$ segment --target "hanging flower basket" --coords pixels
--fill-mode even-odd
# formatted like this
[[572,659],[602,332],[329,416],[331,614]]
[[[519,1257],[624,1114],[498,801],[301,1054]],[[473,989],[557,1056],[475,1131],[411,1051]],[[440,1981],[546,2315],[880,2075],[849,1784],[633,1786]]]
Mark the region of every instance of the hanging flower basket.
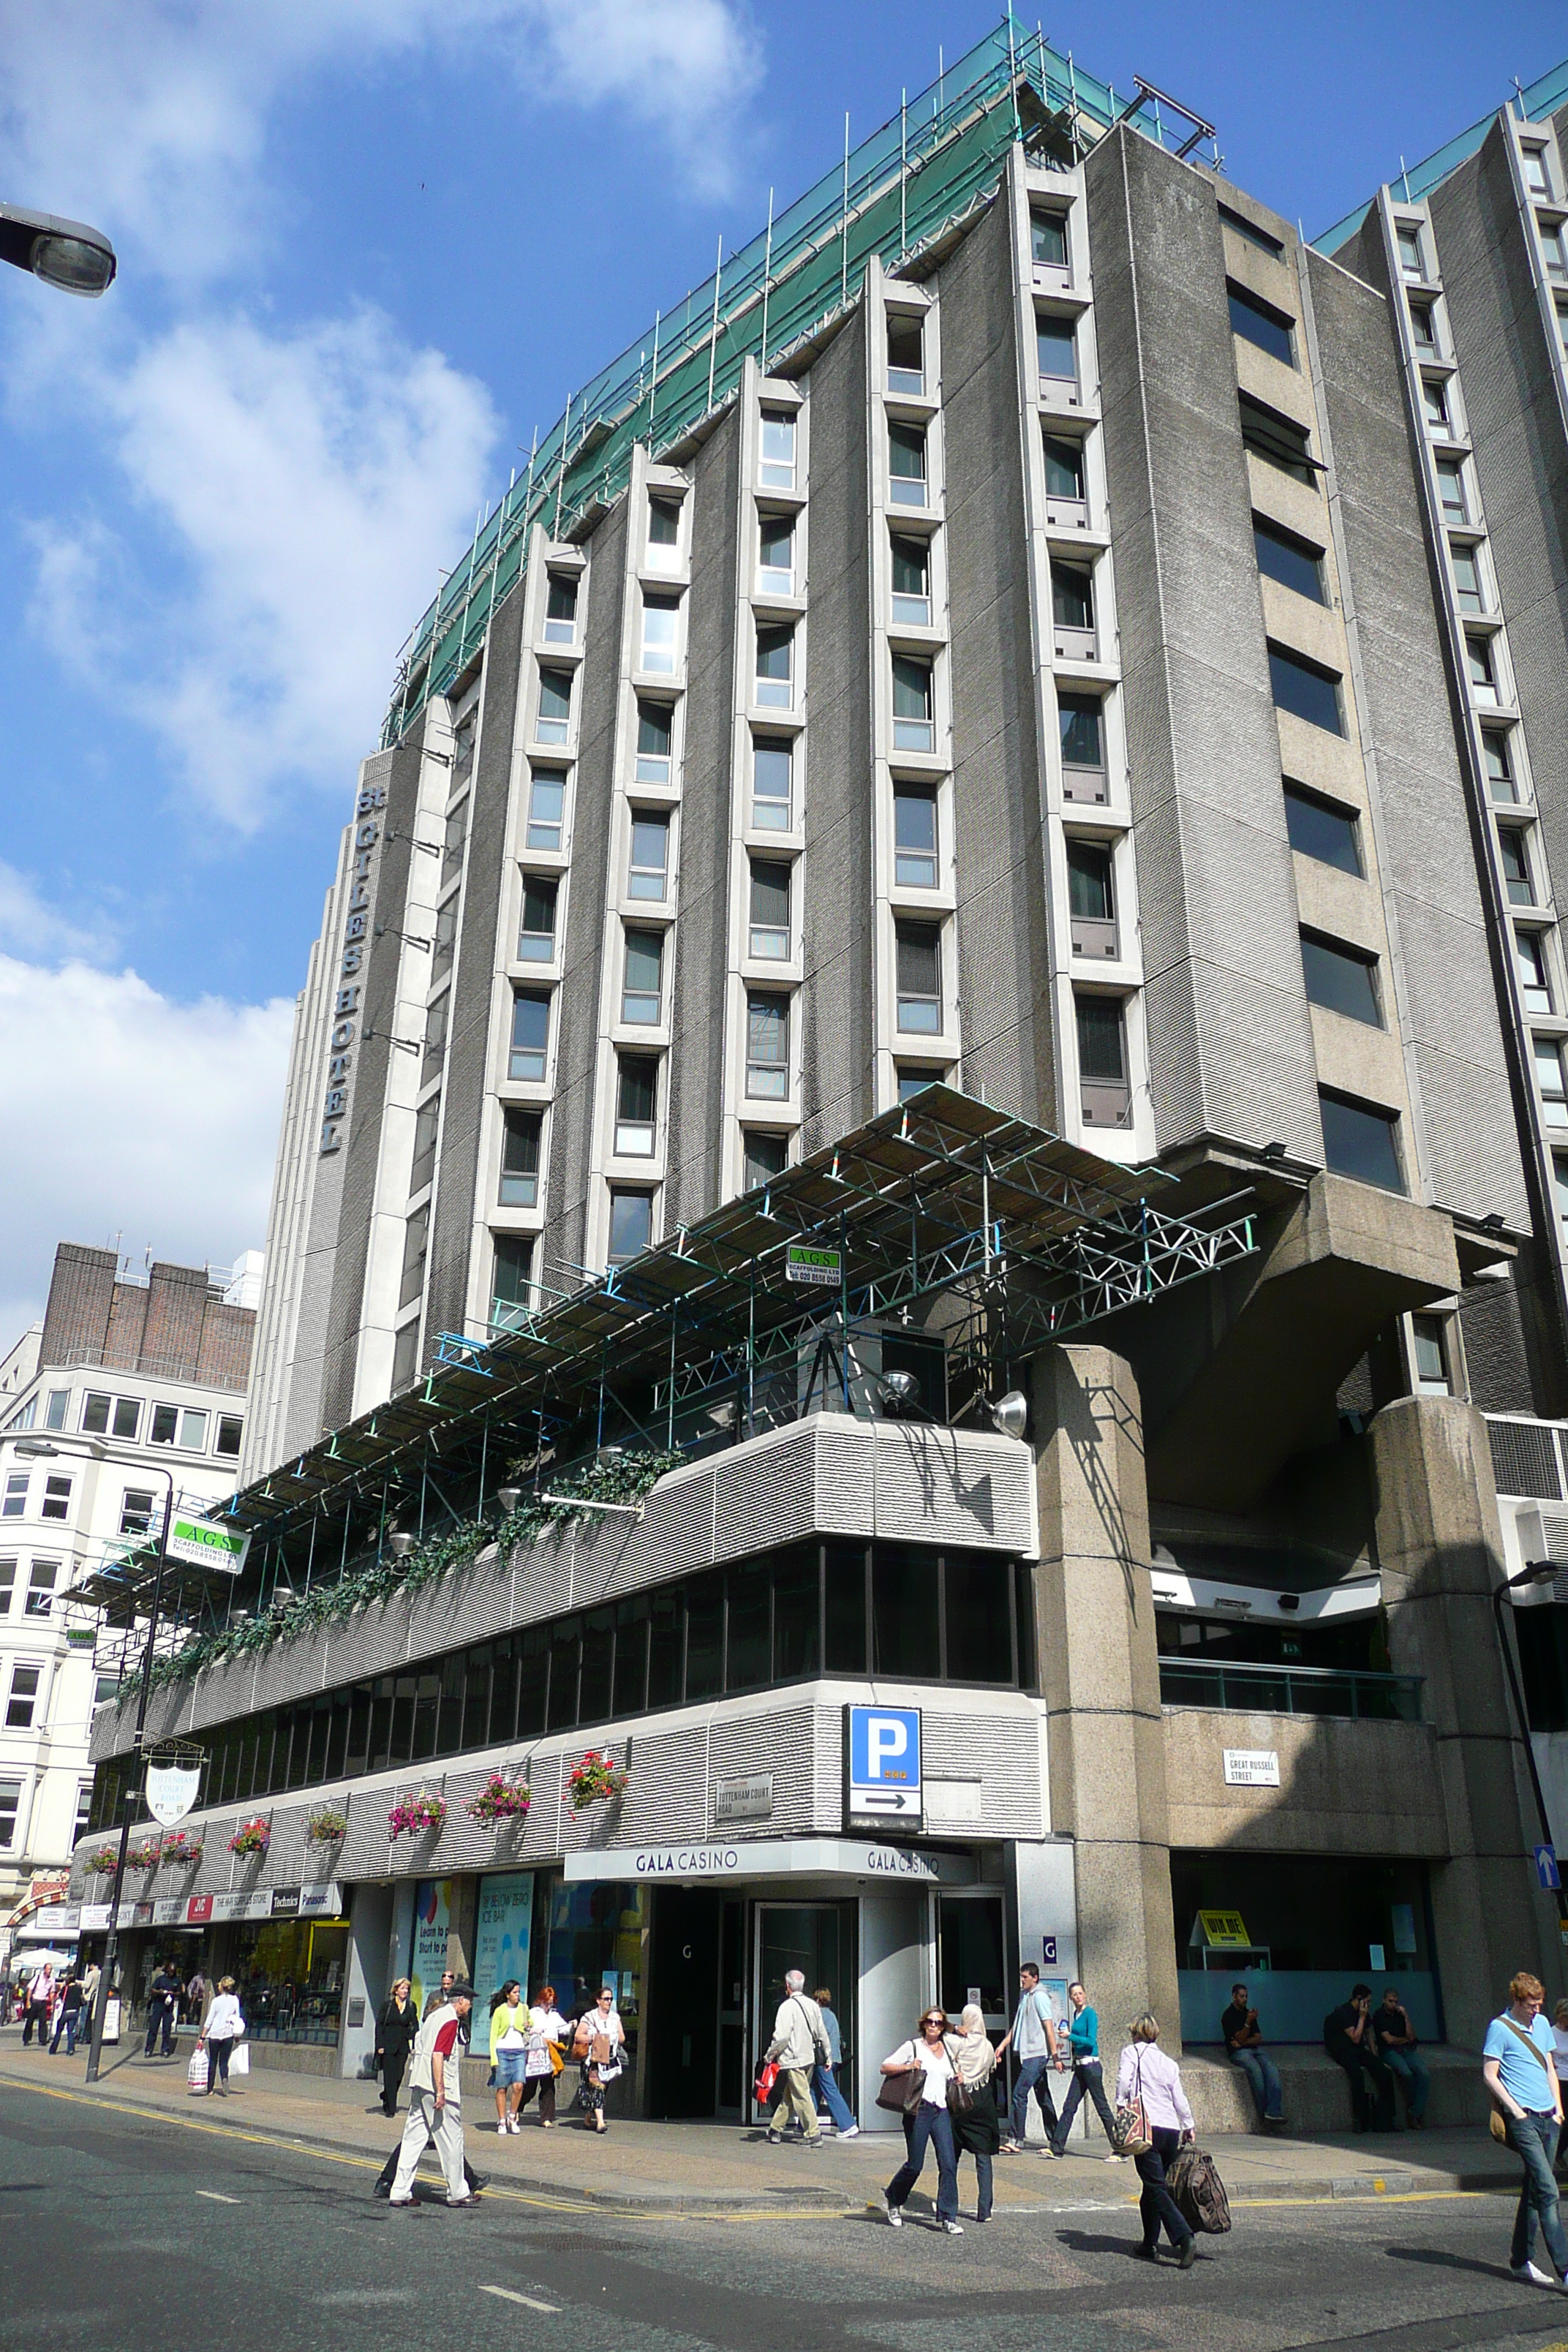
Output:
[[576,1811],[599,1802],[608,1802],[622,1795],[629,1784],[630,1773],[615,1760],[609,1750],[589,1750],[567,1771],[566,1790],[574,1819]]
[[201,1861],[205,1849],[203,1837],[199,1834],[191,1835],[184,1832],[174,1832],[163,1840],[161,1859],[164,1865],[180,1868],[190,1867]]
[[483,1789],[466,1803],[465,1810],[474,1821],[493,1825],[525,1820],[531,1804],[531,1790],[527,1783],[510,1780],[499,1773],[491,1773]]
[[338,1807],[323,1806],[310,1812],[306,1819],[305,1836],[307,1843],[321,1845],[335,1843],[345,1836],[348,1824],[346,1813]]
[[440,1830],[446,1822],[447,1809],[444,1796],[423,1789],[415,1795],[399,1798],[388,1813],[389,1838],[394,1842],[405,1833],[419,1837]]
[[245,1856],[266,1854],[270,1843],[271,1825],[269,1817],[257,1816],[243,1823],[228,1842],[228,1851]]
[[87,1860],[84,1866],[87,1874],[100,1875],[112,1875],[117,1869],[119,1861],[118,1847],[107,1844],[94,1853]]
[[147,1872],[156,1868],[161,1857],[161,1841],[153,1839],[131,1846],[127,1857],[127,1868],[140,1872]]

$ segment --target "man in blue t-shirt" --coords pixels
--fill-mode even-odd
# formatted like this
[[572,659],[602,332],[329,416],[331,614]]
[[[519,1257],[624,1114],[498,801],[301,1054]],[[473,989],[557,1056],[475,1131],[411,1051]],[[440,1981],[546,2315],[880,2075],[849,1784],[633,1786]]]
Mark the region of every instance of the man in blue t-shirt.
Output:
[[[1560,2219],[1553,2161],[1563,2116],[1562,2095],[1555,2069],[1552,2032],[1542,2013],[1545,1991],[1538,1978],[1521,1970],[1510,1981],[1510,2006],[1489,2023],[1483,2046],[1483,2074],[1489,2094],[1505,2118],[1509,2140],[1522,2159],[1524,2175],[1514,2226],[1510,2262],[1514,2279],[1547,2287],[1568,2286],[1568,2245]],[[1538,2219],[1553,2275],[1542,2272],[1530,2260]]]

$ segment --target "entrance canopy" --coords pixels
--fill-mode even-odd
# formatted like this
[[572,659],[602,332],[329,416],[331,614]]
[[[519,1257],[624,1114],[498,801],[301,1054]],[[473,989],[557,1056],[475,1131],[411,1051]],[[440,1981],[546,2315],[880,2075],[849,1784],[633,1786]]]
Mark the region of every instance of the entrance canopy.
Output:
[[976,1882],[976,1866],[972,1854],[927,1847],[900,1847],[855,1839],[811,1838],[703,1843],[621,1849],[595,1849],[567,1854],[563,1864],[566,1882],[644,1882],[653,1884],[729,1884],[797,1876],[890,1886],[921,1885],[969,1885]]

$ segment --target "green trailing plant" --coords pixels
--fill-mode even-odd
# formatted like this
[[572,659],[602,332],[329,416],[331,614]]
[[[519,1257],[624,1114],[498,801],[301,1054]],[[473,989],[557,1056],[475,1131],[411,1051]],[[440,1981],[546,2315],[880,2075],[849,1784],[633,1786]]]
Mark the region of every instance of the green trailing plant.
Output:
[[84,1866],[88,1874],[97,1875],[111,1875],[118,1870],[119,1853],[117,1845],[106,1845],[89,1856]]
[[339,1580],[291,1597],[285,1605],[190,1637],[177,1653],[153,1662],[151,1679],[154,1687],[178,1683],[219,1665],[268,1653],[277,1645],[346,1621],[360,1609],[415,1592],[474,1561],[481,1551],[495,1544],[503,1554],[578,1517],[568,1497],[609,1502],[637,1502],[684,1458],[678,1453],[628,1454],[563,1476],[552,1488],[554,1501],[526,1492],[510,1516],[496,1521],[468,1520],[426,1539],[400,1560],[387,1549]]
[[305,1827],[305,1838],[308,1843],[324,1845],[338,1842],[345,1835],[348,1824],[347,1814],[342,1809],[330,1805],[317,1808],[308,1813]]
[[132,1844],[127,1854],[127,1868],[140,1872],[151,1871],[157,1866],[161,1857],[161,1843],[157,1838]]

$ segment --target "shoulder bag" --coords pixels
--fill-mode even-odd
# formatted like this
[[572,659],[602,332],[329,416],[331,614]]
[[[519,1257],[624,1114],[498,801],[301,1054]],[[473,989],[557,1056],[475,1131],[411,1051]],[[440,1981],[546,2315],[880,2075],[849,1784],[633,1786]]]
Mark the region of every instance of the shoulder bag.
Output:
[[918,2063],[881,2076],[875,2102],[877,2106],[888,2112],[912,2116],[921,2104],[924,2088],[924,2069]]
[[1117,2153],[1133,2156],[1148,2152],[1152,2147],[1141,2090],[1142,2058],[1141,2053],[1135,2065],[1135,2082],[1131,2099],[1119,2102],[1114,2112]]
[[[1497,2021],[1507,2028],[1536,2059],[1550,2082],[1544,2056],[1531,2036],[1526,2033],[1510,2019],[1504,2015]],[[1500,2105],[1494,2102],[1491,2106],[1489,2120],[1489,2129],[1494,2140],[1503,2144],[1508,2144],[1508,2117]]]

